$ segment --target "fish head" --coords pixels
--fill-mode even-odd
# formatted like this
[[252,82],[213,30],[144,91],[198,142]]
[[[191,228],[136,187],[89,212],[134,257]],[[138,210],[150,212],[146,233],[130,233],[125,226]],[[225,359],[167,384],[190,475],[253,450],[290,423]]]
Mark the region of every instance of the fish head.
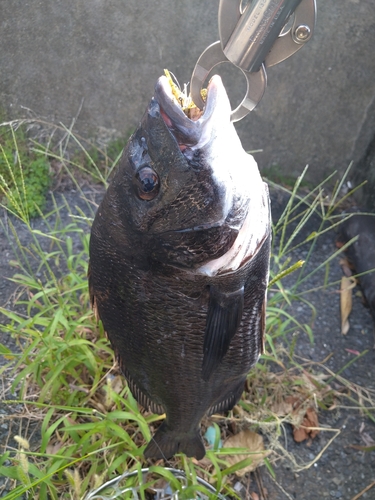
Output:
[[158,79],[153,97],[139,127],[130,140],[122,158],[118,175],[114,182],[121,191],[123,214],[132,230],[143,235],[143,240],[154,258],[179,267],[194,268],[209,260],[220,257],[231,247],[247,214],[254,179],[259,173],[255,162],[251,156],[245,153],[230,118],[231,106],[220,77],[215,75],[208,84],[206,104],[203,114],[195,121],[188,118],[173,94],[167,78],[163,76]]

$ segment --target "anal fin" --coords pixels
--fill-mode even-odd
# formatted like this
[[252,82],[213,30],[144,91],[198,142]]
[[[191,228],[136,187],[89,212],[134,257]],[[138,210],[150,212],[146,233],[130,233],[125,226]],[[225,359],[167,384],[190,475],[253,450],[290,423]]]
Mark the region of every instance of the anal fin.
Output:
[[244,289],[243,287],[233,292],[225,292],[211,285],[204,341],[204,355],[202,367],[202,378],[207,381],[210,377],[213,371],[223,359],[228,350],[230,343],[236,332],[242,317],[244,302]]
[[240,382],[237,387],[236,387],[231,391],[225,395],[223,399],[211,406],[207,412],[208,417],[209,416],[215,413],[223,413],[231,410],[234,406],[240,399],[245,387],[245,382],[246,378],[244,377]]
[[[163,406],[152,401],[150,397],[146,392],[141,390],[130,375],[128,371],[122,366],[122,371],[128,383],[129,388],[134,397],[141,406],[145,409],[157,414],[161,414],[165,413]],[[121,367],[121,361],[120,364]]]

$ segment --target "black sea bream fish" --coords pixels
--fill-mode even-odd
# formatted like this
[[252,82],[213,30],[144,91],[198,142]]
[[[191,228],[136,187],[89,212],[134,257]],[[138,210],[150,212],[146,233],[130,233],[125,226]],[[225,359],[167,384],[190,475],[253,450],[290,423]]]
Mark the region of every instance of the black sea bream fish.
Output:
[[270,220],[268,191],[260,176],[255,159],[244,151],[230,118],[230,104],[220,77],[214,76],[209,84],[204,114],[195,121],[189,120],[173,96],[167,78],[161,76],[156,85],[154,95],[138,129],[130,139],[124,151],[119,167],[97,212],[91,232],[89,284],[92,303],[105,328],[132,393],[143,407],[159,414],[166,413],[166,418],[145,450],[146,458],[169,458],[179,451],[199,459],[206,453],[199,429],[203,415],[231,409],[240,398],[247,374],[262,352],[270,249]]

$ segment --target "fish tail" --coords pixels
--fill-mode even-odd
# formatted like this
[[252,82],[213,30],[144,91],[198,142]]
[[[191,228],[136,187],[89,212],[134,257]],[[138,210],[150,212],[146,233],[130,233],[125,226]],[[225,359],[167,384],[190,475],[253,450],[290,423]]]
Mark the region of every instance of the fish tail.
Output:
[[163,422],[147,446],[144,452],[145,458],[168,459],[180,452],[184,453],[190,457],[195,457],[199,460],[203,458],[205,454],[205,447],[199,429],[186,433],[177,432],[170,429],[165,421]]

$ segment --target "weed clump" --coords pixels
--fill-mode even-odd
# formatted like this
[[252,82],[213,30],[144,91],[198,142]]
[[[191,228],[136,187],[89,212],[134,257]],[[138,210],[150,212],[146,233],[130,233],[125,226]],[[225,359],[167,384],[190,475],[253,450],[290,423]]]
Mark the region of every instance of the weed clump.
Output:
[[48,159],[43,153],[37,152],[30,148],[26,136],[25,128],[21,126],[15,131],[9,124],[9,127],[0,129],[0,199],[5,202],[11,211],[15,213],[20,212],[28,217],[33,217],[39,214],[45,207],[47,191],[51,183],[50,166]]

